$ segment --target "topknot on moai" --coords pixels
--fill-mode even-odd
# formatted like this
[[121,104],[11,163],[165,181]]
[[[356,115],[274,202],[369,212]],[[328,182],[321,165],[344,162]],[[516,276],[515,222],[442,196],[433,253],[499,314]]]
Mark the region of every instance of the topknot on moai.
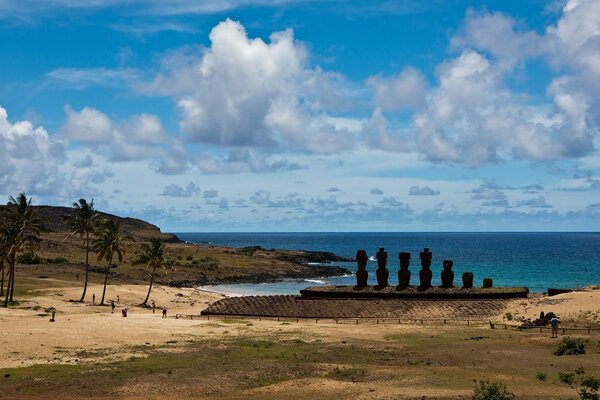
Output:
[[399,252],[399,258],[400,268],[398,272],[398,289],[403,289],[407,288],[410,284],[411,273],[408,268],[410,264],[411,254],[408,252]]
[[389,273],[386,267],[387,263],[387,258],[388,254],[382,246],[376,254],[378,266],[376,273],[378,285],[380,287],[388,287],[388,281]]
[[368,258],[366,250],[358,250],[356,254],[357,268],[356,276],[357,280],[357,287],[366,287],[368,279],[368,272],[366,271],[366,267]]
[[423,290],[431,287],[432,273],[430,268],[432,259],[432,254],[429,250],[429,248],[425,248],[420,254],[421,266],[422,267],[419,273],[420,283],[419,289]]
[[449,288],[453,287],[454,273],[452,270],[453,265],[453,261],[451,260],[444,260],[443,263],[443,269],[441,273],[441,277],[442,285],[443,288]]

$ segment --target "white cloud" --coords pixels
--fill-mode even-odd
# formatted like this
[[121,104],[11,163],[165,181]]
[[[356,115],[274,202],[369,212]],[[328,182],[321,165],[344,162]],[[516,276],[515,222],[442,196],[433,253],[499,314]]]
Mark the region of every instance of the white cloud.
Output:
[[382,195],[385,193],[382,190],[376,187],[370,190],[370,194],[378,195]]
[[98,86],[121,87],[139,79],[139,71],[131,68],[110,69],[104,68],[81,69],[73,68],[61,68],[50,71],[46,75],[47,77],[56,82],[71,88],[82,90],[92,86]]
[[210,34],[211,47],[194,59],[173,57],[166,61],[169,71],[159,75],[149,86],[139,89],[145,92],[172,96],[176,101],[181,113],[180,127],[190,141],[226,146],[249,146],[259,148],[275,148],[322,153],[332,153],[352,148],[355,142],[346,128],[337,128],[328,115],[320,111],[325,102],[322,95],[322,82],[333,82],[323,70],[308,68],[307,49],[300,43],[295,41],[291,30],[272,33],[269,44],[258,38],[250,39],[241,24],[228,19],[214,27]]
[[64,160],[66,147],[64,143],[49,135],[43,127],[35,127],[30,121],[18,121],[14,123],[9,121],[7,111],[0,106],[0,186],[2,193],[15,195],[20,191],[24,191],[28,194],[46,195],[58,193],[64,189],[64,175],[57,171]]
[[411,186],[409,190],[409,195],[414,196],[432,196],[441,194],[439,190],[435,190],[433,189],[428,186]]
[[180,186],[176,184],[170,184],[165,187],[162,193],[163,196],[172,197],[183,197],[188,198],[200,193],[201,192],[200,188],[193,183],[194,182],[189,182],[185,188]]
[[428,87],[427,82],[423,74],[415,68],[407,67],[396,76],[384,77],[380,75],[369,77],[366,82],[367,86],[373,90],[375,94],[375,105],[383,110],[419,109],[424,105]]
[[87,107],[77,111],[68,106],[65,109],[67,117],[61,129],[62,136],[71,141],[89,146],[93,150],[103,155],[110,161],[124,161],[151,160],[155,165],[156,170],[163,174],[176,174],[186,170],[188,161],[185,148],[178,140],[166,134],[165,130],[159,118],[154,115],[144,113],[130,116],[126,119],[115,121],[99,110]]

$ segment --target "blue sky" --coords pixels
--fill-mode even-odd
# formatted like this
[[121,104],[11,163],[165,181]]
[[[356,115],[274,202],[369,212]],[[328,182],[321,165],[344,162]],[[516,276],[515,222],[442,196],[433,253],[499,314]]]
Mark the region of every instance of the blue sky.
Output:
[[24,190],[38,204],[68,205],[80,197],[94,198],[102,211],[144,218],[168,231],[524,231],[597,230],[600,220],[600,1],[374,1],[230,0],[226,1],[80,0],[0,0],[0,195],[6,197]]

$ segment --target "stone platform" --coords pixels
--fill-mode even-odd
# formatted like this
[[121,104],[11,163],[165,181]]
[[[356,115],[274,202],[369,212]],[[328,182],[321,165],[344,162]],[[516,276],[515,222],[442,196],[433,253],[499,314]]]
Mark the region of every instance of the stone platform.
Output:
[[424,290],[420,290],[415,286],[410,286],[401,290],[393,286],[389,286],[381,288],[374,286],[359,287],[349,286],[313,286],[300,291],[302,298],[314,298],[327,299],[334,298],[357,299],[424,299],[495,299],[526,298],[529,292],[528,287],[504,287],[482,288],[468,288],[456,287],[448,288],[434,287]]
[[507,299],[464,300],[456,299],[443,300],[429,299],[341,299],[331,298],[326,300],[314,298],[302,298],[298,296],[255,296],[233,297],[223,299],[214,303],[201,313],[205,315],[217,315],[259,317],[327,318],[393,318],[405,320],[426,319],[447,319],[452,320],[483,319],[502,314],[511,301]]

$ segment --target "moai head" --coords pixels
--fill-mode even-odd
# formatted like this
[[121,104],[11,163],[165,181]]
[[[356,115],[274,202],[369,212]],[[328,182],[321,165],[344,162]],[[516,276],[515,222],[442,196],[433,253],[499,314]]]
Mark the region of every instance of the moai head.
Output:
[[443,266],[444,270],[450,272],[452,269],[453,265],[453,261],[451,260],[444,260],[443,262]]
[[429,248],[424,248],[424,251],[420,252],[420,255],[421,265],[423,269],[430,269],[432,257],[432,254],[429,250]]
[[376,255],[379,269],[380,268],[385,268],[387,261],[387,256],[388,254],[383,247],[381,248],[380,248]]
[[356,258],[358,270],[365,270],[368,258],[367,253],[365,250],[358,250],[356,254]]
[[400,252],[399,254],[400,266],[401,270],[406,270],[409,268],[411,255],[409,252]]

